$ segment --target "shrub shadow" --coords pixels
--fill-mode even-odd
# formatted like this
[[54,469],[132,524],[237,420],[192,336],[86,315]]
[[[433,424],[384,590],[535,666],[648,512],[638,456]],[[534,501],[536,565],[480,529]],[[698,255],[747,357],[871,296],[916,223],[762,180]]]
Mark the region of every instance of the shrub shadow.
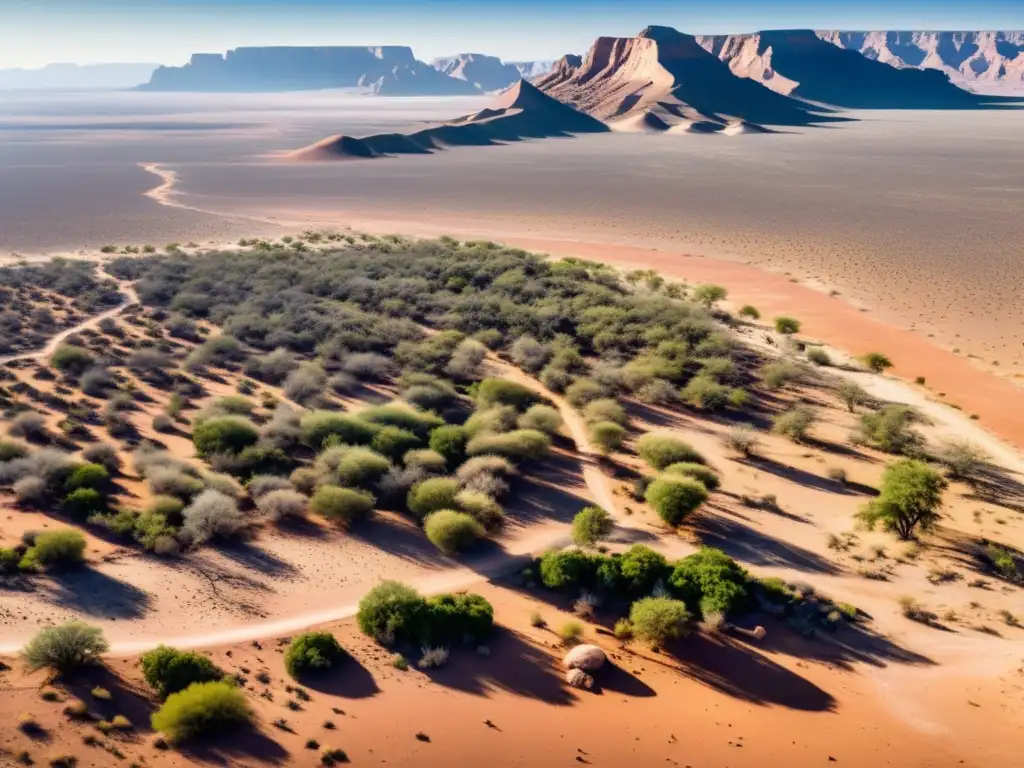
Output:
[[136,619],[145,615],[151,604],[151,596],[138,587],[91,568],[80,568],[49,575],[38,583],[36,593],[45,600],[55,605],[94,617],[109,619]]
[[367,698],[376,695],[380,690],[371,672],[354,656],[350,657],[326,674],[304,677],[300,681],[302,685],[312,690],[329,695],[353,699]]
[[245,727],[218,734],[216,743],[203,743],[199,742],[183,745],[179,750],[185,755],[202,763],[225,766],[229,768],[254,763],[277,765],[294,764],[288,751],[279,743],[255,727]]
[[[738,463],[776,476],[798,485],[839,495],[877,495],[877,491],[866,486],[851,483],[843,484],[801,469],[784,464],[763,456],[751,456],[738,459]],[[870,492],[865,494],[864,489]]]
[[767,566],[786,567],[810,572],[835,575],[841,572],[833,563],[815,553],[757,530],[734,519],[704,514],[698,517],[693,526],[694,531],[700,539],[702,544],[720,549],[733,558],[757,566]]

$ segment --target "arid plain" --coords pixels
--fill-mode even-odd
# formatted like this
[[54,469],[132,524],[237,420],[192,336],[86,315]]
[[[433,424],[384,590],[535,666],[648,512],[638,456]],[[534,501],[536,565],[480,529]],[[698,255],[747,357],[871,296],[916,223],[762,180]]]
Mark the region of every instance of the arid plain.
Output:
[[[395,130],[480,109],[486,99],[376,99],[328,92],[290,95],[207,97],[128,93],[10,99],[0,105],[0,259],[68,252],[99,259],[102,245],[182,243],[189,254],[254,236],[277,238],[313,228],[484,237],[558,255],[577,255],[730,288],[729,310],[754,302],[766,318],[735,327],[740,373],[750,378],[757,432],[790,409],[812,408],[817,420],[805,441],[765,432],[756,456],[727,449],[729,431],[751,415],[687,405],[661,407],[624,394],[630,437],[605,463],[596,460],[582,418],[566,399],[498,356],[489,354],[479,375],[519,381],[555,407],[563,419],[549,460],[525,470],[506,506],[507,525],[484,550],[456,561],[435,551],[414,522],[397,512],[380,512],[347,531],[314,516],[295,528],[260,519],[245,541],[201,547],[164,559],[88,527],[86,569],[0,590],[0,650],[16,668],[2,676],[2,720],[31,716],[48,739],[4,729],[0,759],[54,747],[98,766],[118,750],[143,764],[313,765],[321,742],[343,748],[355,764],[434,765],[500,755],[502,764],[821,765],[990,766],[1020,754],[1022,682],[1019,582],[995,575],[984,548],[995,542],[1017,563],[1023,548],[1024,411],[1015,374],[1024,372],[1023,268],[1024,146],[1019,112],[856,112],[857,123],[761,136],[606,135],[444,151],[435,155],[310,165],[284,162],[275,155],[334,133]],[[810,640],[767,617],[768,640],[703,630],[660,653],[615,641],[604,621],[587,621],[584,639],[603,646],[615,663],[599,696],[568,689],[561,680],[559,627],[572,618],[571,600],[525,583],[510,562],[569,542],[567,522],[588,502],[608,508],[615,520],[612,551],[643,542],[674,560],[704,545],[719,547],[760,578],[776,576],[856,609],[857,619]],[[951,480],[938,528],[916,545],[855,528],[857,511],[874,496],[892,455],[850,439],[865,415],[884,402],[909,403],[923,416],[918,428],[930,448],[960,440],[982,448],[994,468],[986,483]],[[158,640],[203,651],[223,670],[246,678],[259,726],[254,735],[193,752],[158,751],[147,724],[155,704],[134,662]],[[381,578],[402,578],[426,593],[470,588],[493,602],[498,630],[485,652],[456,651],[446,670],[404,672],[351,621],[357,600]],[[104,719],[128,714],[136,730],[95,738],[92,723],[65,720],[41,676],[17,669],[12,654],[40,627],[75,616],[101,627],[114,646],[107,668],[58,690],[59,701],[86,700]],[[698,516],[672,531],[636,496],[631,482],[646,471],[633,452],[643,432],[664,432],[691,442],[722,482]],[[115,315],[127,365],[111,367],[143,394],[127,417],[142,439],[160,442],[175,459],[200,466],[184,426],[239,388],[238,370],[200,376],[204,390],[186,409],[179,429],[159,433],[152,425],[170,407],[169,392],[138,377],[129,353],[168,320],[146,301]],[[354,657],[341,676],[303,700],[286,679],[280,649],[310,625],[328,625]],[[769,323],[779,313],[805,320],[804,337],[822,341],[836,368],[769,388],[751,363],[800,356]],[[45,356],[12,365],[12,393],[30,392],[52,435],[65,423],[59,408],[42,406],[69,384],[48,374]],[[25,532],[68,527],[61,513],[20,508],[11,493],[0,491],[0,545],[8,546]],[[404,393],[394,382],[328,398],[329,407],[356,413]],[[889,352],[899,378],[856,371],[850,355],[873,349]],[[118,504],[144,505],[151,494],[140,472],[129,468],[119,478]],[[836,397],[844,380],[863,386],[866,400],[848,408]],[[932,618],[910,620],[902,595],[912,595]],[[290,400],[281,387],[260,384],[261,402]],[[97,356],[106,341],[89,328],[83,336]],[[119,442],[104,426],[88,440]],[[261,426],[273,417],[265,405],[252,415]],[[112,702],[89,693],[93,685],[112,690]],[[172,342],[175,360],[196,345]]]

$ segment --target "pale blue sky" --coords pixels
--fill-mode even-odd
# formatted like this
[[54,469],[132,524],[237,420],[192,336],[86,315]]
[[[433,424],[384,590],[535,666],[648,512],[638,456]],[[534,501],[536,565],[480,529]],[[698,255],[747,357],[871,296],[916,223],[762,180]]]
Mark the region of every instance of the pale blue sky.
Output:
[[918,29],[1024,29],[1024,0],[364,0],[358,3],[347,0],[0,0],[0,67],[36,67],[51,62],[149,61],[180,65],[195,51],[217,52],[243,45],[334,45],[409,44],[421,60],[472,49],[510,59],[555,58],[571,51],[583,52],[598,35],[632,35],[649,24],[665,24],[692,33],[739,32],[768,28]]

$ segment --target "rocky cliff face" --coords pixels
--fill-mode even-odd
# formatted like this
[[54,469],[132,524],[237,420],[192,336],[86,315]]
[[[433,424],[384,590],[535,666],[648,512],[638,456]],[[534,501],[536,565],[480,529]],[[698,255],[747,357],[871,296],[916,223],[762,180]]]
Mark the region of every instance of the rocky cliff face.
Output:
[[954,85],[944,73],[907,68],[901,69],[832,44],[810,29],[765,32],[743,35],[708,36],[697,39],[702,47],[726,63],[734,75],[754,80],[779,93],[846,108],[884,109],[954,109],[978,106],[978,97]]
[[544,76],[550,72],[555,63],[553,60],[537,60],[533,61],[524,61],[510,62],[508,63],[516,67],[519,72],[521,77],[528,80]]
[[158,91],[239,91],[262,92],[362,87],[383,95],[455,95],[476,93],[476,89],[465,81],[450,77],[415,59],[411,49],[404,46],[350,47],[252,47],[235,49],[225,54],[195,54],[184,67],[159,67],[142,89]]
[[1024,31],[958,31],[938,32],[916,31],[823,31],[818,33],[822,38],[842,48],[856,51],[869,58],[900,68],[936,69],[948,74],[954,81],[970,85],[1024,88]]
[[435,59],[431,64],[437,70],[449,76],[469,83],[482,92],[497,91],[505,88],[521,79],[520,71],[516,66],[502,62],[500,58],[477,53],[464,53],[456,56]]

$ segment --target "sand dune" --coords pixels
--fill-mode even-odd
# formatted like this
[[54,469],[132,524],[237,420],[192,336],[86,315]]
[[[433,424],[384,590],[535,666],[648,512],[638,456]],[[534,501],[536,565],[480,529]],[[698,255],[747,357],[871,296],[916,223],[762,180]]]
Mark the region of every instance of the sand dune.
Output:
[[392,133],[376,134],[360,138],[344,135],[332,136],[284,156],[286,160],[302,162],[349,159],[362,159],[401,154],[429,154],[437,150],[457,146],[484,146],[517,141],[527,138],[543,138],[585,133],[608,132],[608,127],[601,122],[546,95],[525,81],[521,80],[500,95],[491,106],[472,114],[407,134]]

